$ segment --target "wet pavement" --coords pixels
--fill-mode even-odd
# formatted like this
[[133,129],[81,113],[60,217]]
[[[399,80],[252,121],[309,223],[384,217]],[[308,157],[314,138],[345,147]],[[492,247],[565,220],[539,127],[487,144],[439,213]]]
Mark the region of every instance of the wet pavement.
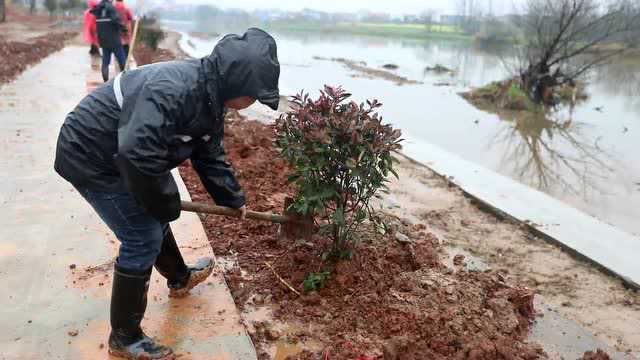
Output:
[[[85,95],[88,88],[99,85],[99,76],[95,71],[87,73],[91,66],[84,47],[68,47],[22,74],[15,82],[0,87],[0,150],[4,155],[0,161],[0,254],[0,313],[0,359],[108,359],[106,341],[109,329],[108,314],[113,261],[117,250],[117,240],[73,188],[53,172],[53,161],[56,137],[65,115]],[[217,272],[185,299],[169,299],[164,279],[154,273],[149,294],[149,306],[143,325],[147,333],[174,347],[182,359],[256,359],[256,354],[221,274]],[[195,214],[184,214],[172,226],[187,262],[203,256],[213,256],[200,221]],[[188,198],[188,193],[178,176],[184,200]]]

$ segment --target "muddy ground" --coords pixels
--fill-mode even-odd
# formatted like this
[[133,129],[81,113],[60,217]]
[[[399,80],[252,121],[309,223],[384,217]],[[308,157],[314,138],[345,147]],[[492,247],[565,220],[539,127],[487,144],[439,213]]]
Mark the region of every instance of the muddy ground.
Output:
[[55,26],[56,22],[45,16],[38,15],[34,16],[28,15],[23,11],[9,8],[6,23],[0,24],[0,85],[11,81],[29,67],[37,63],[54,52],[61,50],[68,41],[78,36],[78,31],[72,31]]
[[366,62],[342,58],[327,58],[318,56],[314,56],[314,60],[331,61],[339,63],[346,67],[346,68],[355,72],[350,76],[359,78],[378,79],[386,80],[394,83],[399,86],[404,85],[422,84],[422,82],[414,80],[398,75],[388,69],[396,70],[398,65],[390,64],[383,66],[383,69],[379,69],[368,66]]
[[[620,351],[637,352],[640,347],[640,331],[633,325],[640,323],[640,299],[637,293],[625,289],[622,284],[528,233],[523,227],[484,212],[458,189],[425,167],[404,158],[400,164],[400,179],[392,184],[391,193],[382,204],[387,219],[395,230],[407,235],[412,245],[402,244],[394,233],[384,235],[366,229],[353,261],[335,264],[328,286],[316,293],[297,296],[286,284],[301,292],[301,281],[310,270],[321,271],[328,265],[318,259],[326,240],[315,238],[313,242],[277,240],[277,226],[264,223],[237,221],[210,216],[202,218],[213,248],[224,271],[238,305],[263,358],[353,358],[366,359],[376,357],[397,358],[439,358],[499,358],[502,353],[507,358],[533,358],[545,356],[536,345],[527,343],[524,334],[531,315],[531,297],[524,285],[534,290],[538,301],[553,306],[564,316],[574,320]],[[280,211],[284,197],[292,191],[284,183],[285,164],[278,160],[271,144],[271,127],[235,116],[228,120],[226,148],[244,186],[252,209],[264,211]],[[209,200],[188,163],[180,170],[195,201]],[[465,270],[464,263],[475,260],[458,256],[450,267],[442,265],[459,252],[472,255],[492,268],[487,272]],[[602,353],[594,352],[584,358],[607,358]],[[178,46],[175,41],[164,45],[173,50]]]
[[445,246],[464,250],[511,279],[518,279],[531,288],[535,289],[541,301],[557,310],[561,315],[578,323],[599,338],[619,351],[640,355],[640,298],[638,292],[628,289],[618,280],[604,274],[589,264],[575,259],[557,247],[532,235],[520,224],[504,221],[492,214],[484,212],[458,188],[450,186],[448,181],[423,166],[404,158],[400,167],[400,180],[394,180],[391,186],[391,195],[385,198],[384,206],[388,212],[414,222],[426,223]]

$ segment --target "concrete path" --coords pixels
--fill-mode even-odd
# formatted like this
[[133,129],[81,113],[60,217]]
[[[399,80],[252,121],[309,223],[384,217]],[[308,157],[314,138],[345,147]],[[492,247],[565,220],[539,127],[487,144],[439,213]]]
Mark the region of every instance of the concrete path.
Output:
[[449,177],[451,181],[473,197],[502,212],[520,221],[531,224],[542,236],[557,243],[566,249],[586,259],[599,266],[607,272],[620,278],[629,286],[640,289],[640,262],[636,258],[640,252],[640,238],[636,237],[586,214],[547,195],[507,178],[479,165],[472,163],[428,143],[415,141],[409,137],[403,146],[403,152],[441,175]]
[[[67,47],[24,73],[13,83],[0,87],[0,193],[0,319],[0,359],[107,359],[108,312],[113,263],[118,243],[89,206],[68,184],[53,172],[53,161],[56,137],[65,115],[86,93],[86,89],[100,83],[98,72],[87,72],[91,67],[84,47]],[[143,325],[147,333],[173,346],[183,359],[256,359],[255,350],[243,326],[223,277],[217,272],[206,283],[195,289],[190,297],[179,300],[169,299],[164,279],[156,274],[152,277],[148,310]],[[198,216],[186,213],[172,226],[187,261],[203,256],[213,256]],[[184,199],[188,199],[188,193],[178,176]]]

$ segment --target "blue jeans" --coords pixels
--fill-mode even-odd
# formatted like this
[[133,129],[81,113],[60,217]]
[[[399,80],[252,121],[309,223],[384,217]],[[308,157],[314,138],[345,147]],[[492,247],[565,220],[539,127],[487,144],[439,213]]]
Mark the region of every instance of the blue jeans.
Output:
[[160,251],[164,237],[169,228],[169,224],[159,222],[145,212],[136,202],[130,193],[118,193],[100,192],[78,187],[79,193],[87,200],[107,226],[111,229],[120,242],[117,264],[126,269],[144,271],[148,270],[153,266]]
[[125,62],[126,62],[126,58],[124,50],[122,46],[119,46],[115,48],[102,48],[102,71],[103,77],[106,83],[108,76],[108,69],[111,62],[111,58],[112,54],[115,55],[117,61],[119,65],[121,71],[124,70]]

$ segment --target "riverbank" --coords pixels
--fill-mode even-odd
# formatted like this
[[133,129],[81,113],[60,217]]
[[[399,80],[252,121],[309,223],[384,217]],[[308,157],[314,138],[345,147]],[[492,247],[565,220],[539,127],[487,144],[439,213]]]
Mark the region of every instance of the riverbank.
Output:
[[436,25],[432,28],[428,28],[422,24],[403,24],[383,23],[345,22],[333,24],[318,24],[306,22],[273,22],[262,24],[266,29],[278,31],[307,32],[313,32],[331,34],[341,34],[404,38],[425,40],[434,39],[461,41],[473,41],[474,37],[463,32],[454,26],[444,25]]

